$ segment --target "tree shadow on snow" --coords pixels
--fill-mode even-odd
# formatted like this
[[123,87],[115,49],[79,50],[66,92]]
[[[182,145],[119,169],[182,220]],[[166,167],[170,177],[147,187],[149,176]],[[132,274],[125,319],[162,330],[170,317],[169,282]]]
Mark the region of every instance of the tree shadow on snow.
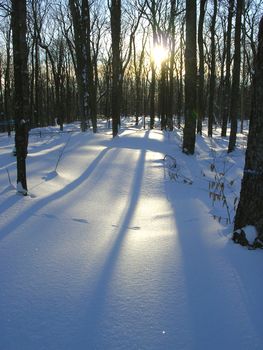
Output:
[[[116,225],[112,225],[115,231],[115,240],[104,262],[97,282],[89,299],[87,307],[83,316],[84,318],[84,322],[80,322],[81,325],[85,325],[85,329],[80,328],[79,331],[80,336],[87,334],[88,339],[86,340],[90,347],[96,348],[98,343],[105,342],[105,347],[107,343],[107,340],[98,339],[98,333],[102,326],[104,319],[104,313],[107,301],[107,298],[114,273],[115,270],[118,264],[119,258],[128,230],[138,230],[141,228],[136,226],[132,227],[130,226],[140,195],[145,163],[146,149],[144,146],[140,151],[140,155],[134,173],[131,188],[131,194],[124,213],[120,219],[120,222]],[[149,133],[147,131],[142,141],[143,143],[149,137]],[[116,148],[124,146],[122,143],[114,142]],[[137,146],[140,150],[140,145]]]
[[[14,231],[19,226],[27,221],[30,217],[34,215],[40,210],[47,205],[61,198],[69,193],[73,191],[78,187],[91,175],[98,165],[109,151],[111,148],[104,148],[90,164],[87,169],[83,172],[81,176],[80,176],[60,190],[49,196],[43,198],[37,201],[36,204],[31,206],[20,214],[12,221],[6,225],[2,227],[2,231],[0,235],[0,239],[2,239],[10,233]],[[4,203],[4,209],[6,209],[8,205],[11,206],[21,197],[14,196],[9,200],[10,204]]]

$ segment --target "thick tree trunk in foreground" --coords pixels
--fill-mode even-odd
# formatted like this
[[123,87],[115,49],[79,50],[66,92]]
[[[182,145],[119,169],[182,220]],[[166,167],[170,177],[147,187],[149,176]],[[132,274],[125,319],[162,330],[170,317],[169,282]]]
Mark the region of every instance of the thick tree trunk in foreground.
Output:
[[16,125],[15,143],[17,159],[17,185],[18,191],[26,195],[27,193],[26,163],[28,140],[28,129],[27,122],[29,110],[29,83],[27,63],[28,49],[27,50],[26,33],[27,29],[26,24],[26,0],[12,0],[12,20],[13,42],[14,77],[14,110]]
[[256,56],[255,69],[255,74],[253,84],[253,88],[252,109],[248,142],[244,172],[240,197],[235,219],[235,229],[241,228],[247,225],[253,225],[257,228],[258,235],[263,235],[263,152],[263,16],[260,22],[258,41],[258,52]]

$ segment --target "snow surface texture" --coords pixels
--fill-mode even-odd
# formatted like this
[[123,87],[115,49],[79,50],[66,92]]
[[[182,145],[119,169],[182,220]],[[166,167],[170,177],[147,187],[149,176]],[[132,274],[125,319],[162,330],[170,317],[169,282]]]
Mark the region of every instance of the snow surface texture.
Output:
[[[16,196],[15,183],[15,158],[12,154],[13,139],[1,134],[0,140],[0,350],[132,350],[229,349],[250,350],[263,348],[262,275],[263,251],[249,251],[231,242],[232,225],[226,219],[232,214],[235,192],[239,193],[244,157],[244,139],[239,135],[239,146],[231,156],[226,153],[227,139],[198,137],[195,156],[186,156],[180,151],[182,132],[164,133],[157,130],[150,131],[131,127],[123,129],[119,137],[112,140],[110,132],[103,128],[97,136],[91,133],[31,134],[27,163],[30,197]],[[219,197],[211,198],[211,191],[215,190],[221,167],[225,173],[225,191],[230,209],[229,214]],[[178,176],[173,178],[163,160],[166,153],[176,158]],[[184,183],[183,176],[192,180],[193,184]]]

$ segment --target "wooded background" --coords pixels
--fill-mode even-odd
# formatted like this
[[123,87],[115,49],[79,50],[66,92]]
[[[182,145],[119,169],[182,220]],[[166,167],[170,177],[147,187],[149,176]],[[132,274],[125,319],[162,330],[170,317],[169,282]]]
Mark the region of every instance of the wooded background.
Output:
[[[144,115],[151,116],[151,127],[154,127],[154,117],[160,117],[162,128],[172,129],[175,124],[180,127],[185,111],[185,85],[187,1],[165,0],[104,1],[72,0],[67,1],[29,0],[27,4],[27,27],[29,83],[29,118],[31,127],[51,125],[57,121],[63,129],[62,124],[81,119],[83,131],[90,125],[97,132],[97,118],[109,118],[120,111],[120,115],[131,115],[137,118]],[[233,113],[241,122],[241,132],[243,119],[249,119],[251,106],[251,89],[259,19],[263,11],[263,2],[258,0],[201,0],[189,2],[196,6],[196,51],[197,59],[196,72],[196,100],[197,131],[202,133],[202,121],[207,120],[210,137],[215,125],[222,125],[222,135],[226,135],[226,124]],[[0,121],[14,119],[14,77],[11,24],[11,0],[0,1],[1,17],[0,32]],[[156,44],[166,48],[167,56],[159,63],[152,57],[152,51]],[[117,115],[115,130],[116,135],[119,121]],[[191,15],[189,21],[194,23],[195,18]],[[237,105],[231,107],[231,99]],[[239,43],[241,49],[235,51]]]

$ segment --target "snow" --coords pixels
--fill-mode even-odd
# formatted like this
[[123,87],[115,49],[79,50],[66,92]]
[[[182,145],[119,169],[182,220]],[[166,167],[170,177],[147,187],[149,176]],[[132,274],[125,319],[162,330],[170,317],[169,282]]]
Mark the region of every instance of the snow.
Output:
[[17,191],[18,193],[23,195],[27,195],[27,192],[23,187],[20,181],[19,183],[18,181],[17,186]]
[[[127,122],[118,137],[112,139],[111,132],[101,125],[99,134],[94,135],[91,131],[80,133],[78,124],[65,126],[65,133],[58,133],[58,127],[31,131],[27,163],[29,196],[25,197],[16,195],[16,163],[12,151],[14,139],[0,134],[0,349],[7,350],[94,350],[142,349],[146,350],[201,349],[263,349],[263,315],[261,306],[263,257],[261,250],[250,251],[232,242],[231,237],[235,198],[239,195],[244,163],[246,137],[238,134],[238,148],[233,154],[227,154],[227,138],[219,138],[219,129],[213,139],[198,135],[195,155],[189,157],[181,152],[182,131],[178,130],[168,133],[157,130],[145,130]],[[177,161],[175,169],[163,159],[167,153]],[[222,183],[228,206],[227,212],[218,183]],[[253,235],[253,227],[245,230]],[[191,183],[183,182],[184,178],[191,179]],[[209,194],[218,191],[218,196]]]
[[248,241],[251,245],[253,244],[257,236],[257,234],[256,230],[254,226],[249,225],[245,227],[244,226],[243,230],[245,233],[246,237]]

